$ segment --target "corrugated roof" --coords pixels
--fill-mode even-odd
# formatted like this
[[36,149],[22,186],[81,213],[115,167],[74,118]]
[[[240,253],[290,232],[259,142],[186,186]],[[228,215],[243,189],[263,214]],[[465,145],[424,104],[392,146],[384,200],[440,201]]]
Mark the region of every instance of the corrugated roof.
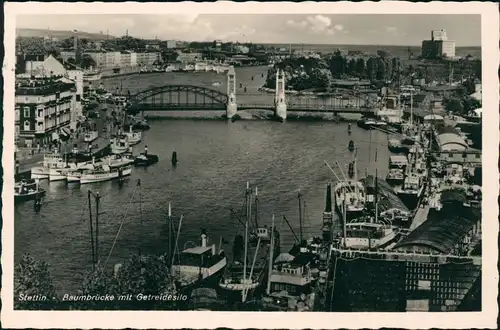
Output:
[[440,211],[431,210],[427,220],[412,232],[402,241],[397,244],[394,248],[414,246],[426,246],[436,250],[442,253],[450,253],[455,245],[463,236],[467,234],[480,219],[481,215],[479,211],[471,208],[453,206],[449,208],[444,208]]
[[462,137],[455,133],[443,133],[438,136],[438,142],[441,149],[443,149],[444,146],[452,144],[458,145],[464,149],[465,149],[469,148],[466,142]]

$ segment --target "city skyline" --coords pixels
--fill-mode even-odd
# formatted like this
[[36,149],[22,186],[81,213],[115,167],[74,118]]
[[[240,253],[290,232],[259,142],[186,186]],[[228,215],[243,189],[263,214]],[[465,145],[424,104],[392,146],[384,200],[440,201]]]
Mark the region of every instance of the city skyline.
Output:
[[234,15],[220,14],[179,14],[161,15],[131,14],[97,15],[17,15],[17,28],[47,29],[56,30],[77,30],[86,32],[107,34],[118,37],[127,34],[138,38],[167,40],[171,39],[187,41],[209,41],[216,40],[261,43],[324,44],[410,46],[420,46],[422,41],[430,38],[431,30],[445,29],[450,40],[454,40],[457,47],[481,46],[481,15],[472,15],[452,14],[448,15],[426,14],[340,14],[336,15],[318,14],[293,15],[289,14],[238,14]]

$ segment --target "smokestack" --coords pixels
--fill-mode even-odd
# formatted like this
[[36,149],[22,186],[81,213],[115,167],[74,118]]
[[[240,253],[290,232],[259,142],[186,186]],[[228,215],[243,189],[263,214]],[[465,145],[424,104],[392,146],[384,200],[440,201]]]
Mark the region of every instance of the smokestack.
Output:
[[331,186],[330,182],[327,186],[326,198],[325,209],[324,213],[331,213],[332,211],[332,203],[331,190]]

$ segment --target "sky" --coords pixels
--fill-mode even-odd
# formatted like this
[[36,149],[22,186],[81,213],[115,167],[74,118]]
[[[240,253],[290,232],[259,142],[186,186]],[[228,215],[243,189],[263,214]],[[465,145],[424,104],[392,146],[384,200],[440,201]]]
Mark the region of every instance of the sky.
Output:
[[124,36],[128,29],[128,35],[141,38],[156,38],[164,40],[201,41],[210,41],[214,40],[265,43],[381,45],[421,45],[422,40],[429,39],[432,30],[446,29],[449,40],[454,40],[457,46],[480,46],[481,34],[481,15],[384,14],[307,14],[303,15],[289,14],[203,14],[150,15],[142,14],[132,15],[128,14],[112,15],[66,15],[17,15],[17,28],[32,28],[58,30],[76,30],[94,33],[107,33],[114,36]]

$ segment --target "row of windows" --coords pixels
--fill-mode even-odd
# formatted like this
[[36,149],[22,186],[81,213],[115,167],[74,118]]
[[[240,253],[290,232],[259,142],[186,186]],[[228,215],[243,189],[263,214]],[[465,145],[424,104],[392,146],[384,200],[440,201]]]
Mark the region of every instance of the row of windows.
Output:
[[[450,158],[454,158],[456,154],[457,153],[449,153],[448,156]],[[469,153],[462,153],[462,157],[464,158],[468,158]],[[476,153],[475,156],[476,159],[478,159],[482,156],[481,155],[480,153]],[[441,157],[441,154],[439,153],[436,154],[437,157]]]

